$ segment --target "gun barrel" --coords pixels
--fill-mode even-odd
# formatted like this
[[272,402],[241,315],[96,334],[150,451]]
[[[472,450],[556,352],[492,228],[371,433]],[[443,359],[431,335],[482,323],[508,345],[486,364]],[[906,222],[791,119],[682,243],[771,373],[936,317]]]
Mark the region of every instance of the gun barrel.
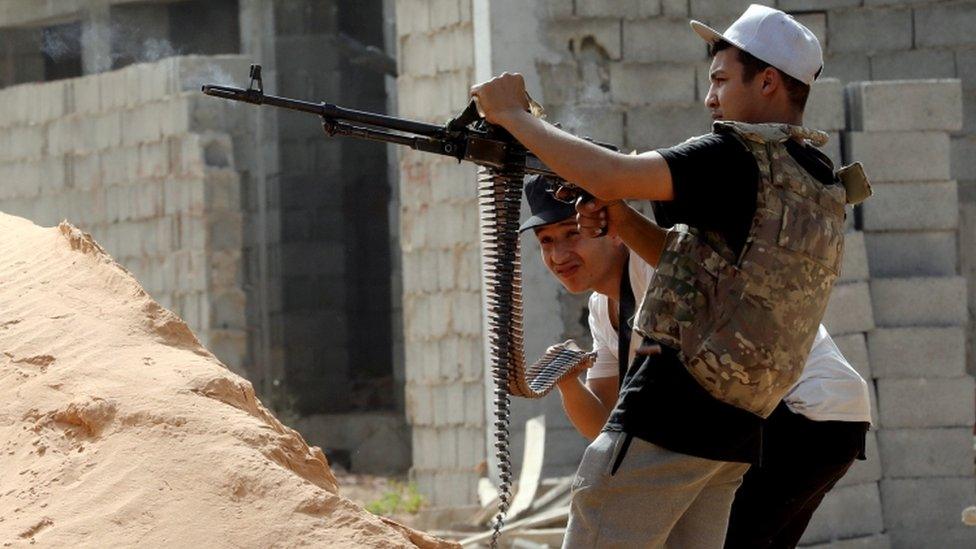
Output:
[[444,135],[444,126],[436,125],[395,117],[340,107],[330,103],[315,103],[272,95],[267,95],[257,90],[210,84],[204,84],[201,91],[207,95],[259,105],[267,105],[315,114],[329,119],[364,124],[375,127],[431,137],[439,137]]

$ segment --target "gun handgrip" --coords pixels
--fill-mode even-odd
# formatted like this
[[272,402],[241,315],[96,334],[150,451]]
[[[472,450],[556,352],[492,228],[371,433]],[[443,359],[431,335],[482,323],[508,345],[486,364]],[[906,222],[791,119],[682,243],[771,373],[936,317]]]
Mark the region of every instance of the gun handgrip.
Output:
[[[584,190],[579,189],[579,197],[578,197],[575,205],[577,208],[582,205],[595,199],[595,197],[589,193]],[[608,233],[608,227],[603,227],[601,233],[593,238],[601,238],[605,237]]]

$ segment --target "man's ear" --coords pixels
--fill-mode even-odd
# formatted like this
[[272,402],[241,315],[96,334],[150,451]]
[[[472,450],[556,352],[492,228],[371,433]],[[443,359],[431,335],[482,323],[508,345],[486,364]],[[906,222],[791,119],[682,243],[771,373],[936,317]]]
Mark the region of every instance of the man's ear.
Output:
[[761,92],[764,96],[771,97],[782,85],[782,81],[781,76],[776,68],[768,67],[761,73],[762,83]]

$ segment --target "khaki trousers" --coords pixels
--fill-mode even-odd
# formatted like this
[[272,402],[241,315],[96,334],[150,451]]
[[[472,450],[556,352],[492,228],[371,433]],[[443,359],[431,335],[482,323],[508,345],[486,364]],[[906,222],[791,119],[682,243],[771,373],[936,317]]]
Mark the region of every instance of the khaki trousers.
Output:
[[563,548],[646,547],[684,549],[719,549],[723,547],[731,506],[735,493],[749,464],[715,461],[674,452],[636,438],[631,439],[625,454],[621,456],[627,434],[603,432],[588,446],[574,480],[569,522]]

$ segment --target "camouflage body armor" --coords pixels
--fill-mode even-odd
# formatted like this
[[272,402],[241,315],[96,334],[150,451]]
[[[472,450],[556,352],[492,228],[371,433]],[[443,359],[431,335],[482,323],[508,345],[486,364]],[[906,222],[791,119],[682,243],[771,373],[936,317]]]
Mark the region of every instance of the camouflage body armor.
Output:
[[864,199],[871,192],[859,163],[842,169],[836,174],[842,184],[824,185],[808,173],[789,155],[784,142],[792,138],[805,139],[818,147],[826,143],[826,133],[783,124],[751,124],[716,122],[715,133],[733,133],[756,159],[759,173],[756,209],[744,248],[737,256],[717,233],[677,225],[668,231],[660,261],[636,318],[635,329],[642,334],[678,350],[681,361],[696,380],[715,398],[766,418],[800,377],[841,265],[844,238],[845,204]]

